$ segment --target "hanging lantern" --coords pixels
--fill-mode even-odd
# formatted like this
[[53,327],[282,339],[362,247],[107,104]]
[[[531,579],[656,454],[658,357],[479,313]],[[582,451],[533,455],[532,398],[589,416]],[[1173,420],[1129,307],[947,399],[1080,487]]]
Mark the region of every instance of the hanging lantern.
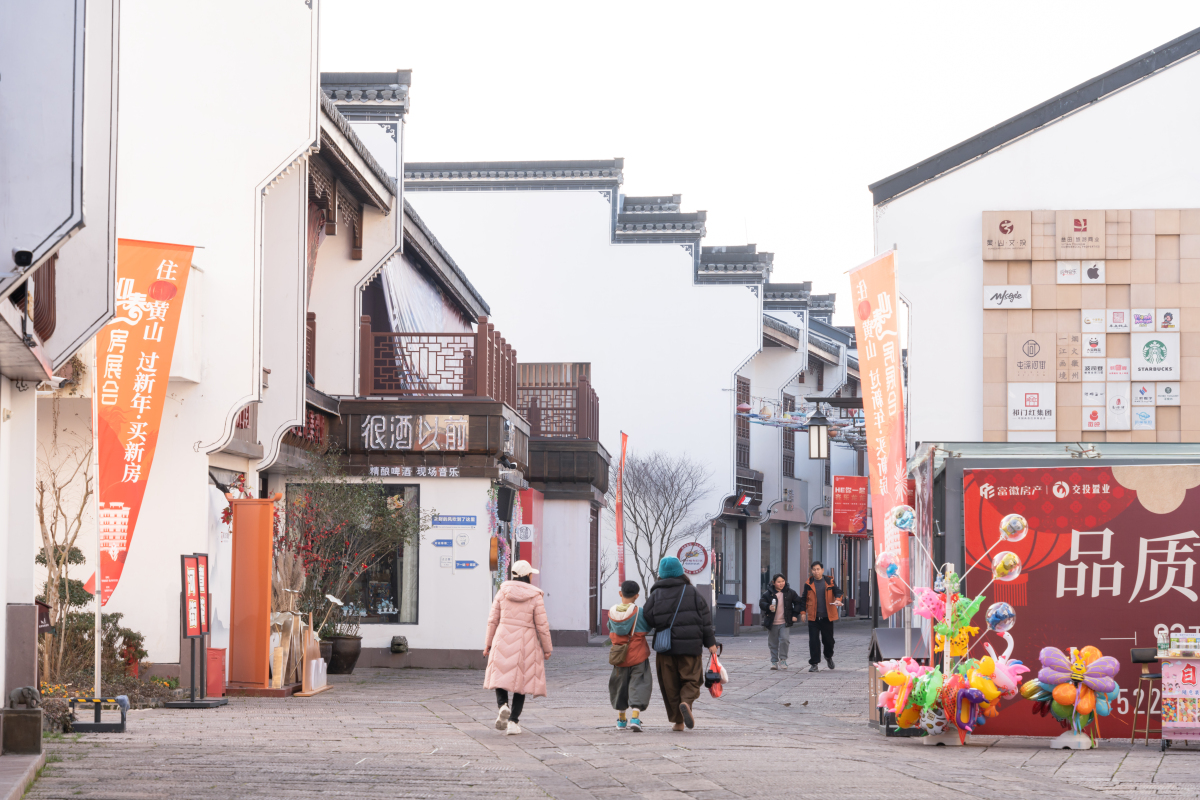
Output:
[[829,422],[818,410],[808,421],[809,445],[809,459],[829,459]]

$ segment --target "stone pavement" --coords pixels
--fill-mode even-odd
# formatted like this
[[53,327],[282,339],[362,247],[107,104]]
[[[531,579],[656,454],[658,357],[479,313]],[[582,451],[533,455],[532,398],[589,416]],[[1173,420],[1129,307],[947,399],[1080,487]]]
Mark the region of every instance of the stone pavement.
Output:
[[838,624],[838,670],[807,673],[807,636],[796,630],[791,671],[768,671],[765,635],[760,632],[728,640],[723,659],[732,679],[720,701],[703,695],[696,708],[697,728],[685,733],[671,733],[656,689],[642,734],[616,730],[607,699],[608,668],[605,648],[559,648],[548,663],[550,697],[528,701],[522,716],[523,735],[507,737],[494,730],[495,696],[481,688],[483,672],[448,670],[367,670],[341,680],[334,690],[310,699],[232,699],[227,708],[199,711],[146,710],[130,712],[128,734],[73,736],[47,744],[54,757],[28,796],[32,798],[225,798],[267,797],[444,798],[647,798],[654,800],[741,798],[1005,798],[1024,796],[1063,798],[1200,797],[1200,750],[1168,752],[1112,741],[1091,752],[1050,751],[1042,740],[979,737],[963,748],[924,747],[909,739],[887,739],[866,725],[868,623],[853,621]]

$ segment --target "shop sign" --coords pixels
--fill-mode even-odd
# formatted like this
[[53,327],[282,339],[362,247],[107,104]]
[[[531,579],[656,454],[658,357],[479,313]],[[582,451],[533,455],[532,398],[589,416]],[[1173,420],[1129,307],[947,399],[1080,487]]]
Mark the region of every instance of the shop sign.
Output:
[[201,634],[205,635],[209,634],[209,602],[210,596],[208,592],[209,585],[208,580],[208,554],[194,554],[197,561],[197,576],[200,624]]
[[[1058,333],[1056,340],[1056,370],[1054,378],[1059,382],[1078,382],[1082,380],[1082,342],[1083,334],[1077,333]],[[1018,341],[1026,337],[1019,335],[1015,337]],[[1010,370],[1010,381],[1014,379]]]
[[990,285],[983,287],[983,309],[1031,309],[1031,285]]
[[477,517],[473,515],[438,515],[432,519],[431,523],[433,527],[475,527],[477,523]]
[[1151,431],[1155,430],[1155,409],[1153,406],[1149,407],[1135,407],[1131,409],[1132,419],[1132,430],[1139,431]]
[[1088,359],[1090,358],[1083,358],[1083,371],[1082,380],[1086,382],[1106,380],[1107,370],[1106,359],[1100,358]]
[[432,541],[433,547],[452,547],[454,542],[450,539],[436,539]]
[[1084,357],[1105,357],[1106,333],[1091,333],[1083,336]]
[[459,467],[455,466],[450,467],[444,466],[439,467],[433,466],[370,466],[368,475],[385,477],[389,476],[404,477],[443,477],[456,478],[460,477]]
[[453,568],[454,560],[452,556],[443,556],[439,558],[439,564],[441,568]]
[[694,575],[703,571],[708,566],[708,553],[705,547],[697,542],[690,542],[681,546],[678,551],[677,556],[681,563],[685,572],[690,575]]
[[1082,405],[1087,406],[1099,406],[1103,407],[1105,404],[1105,383],[1091,383],[1082,387]]
[[1105,231],[1106,215],[1104,210],[1096,211],[1056,211],[1055,237],[1056,241],[1056,258],[1061,259],[1101,260],[1105,258]]
[[1081,330],[1085,333],[1101,333],[1107,330],[1107,309],[1083,309],[1081,312],[1082,325]]
[[1105,360],[1106,362],[1106,381],[1128,381],[1130,378],[1130,358],[1109,358]]
[[832,518],[832,532],[836,534],[866,536],[868,505],[868,478],[863,476],[834,475],[833,479]]
[[1007,381],[1045,382],[1054,380],[1056,343],[1055,334],[1045,333],[1030,333],[1026,334],[1009,334],[1007,338]]
[[1057,284],[1080,284],[1080,276],[1081,262],[1077,260],[1072,261],[1056,261],[1057,273]]
[[1131,357],[1131,377],[1136,380],[1153,380],[1162,379],[1172,381],[1180,379],[1179,363],[1180,333],[1134,333],[1130,335]]
[[1088,284],[1103,284],[1106,282],[1105,275],[1105,261],[1101,260],[1083,260],[1081,263],[1081,283]]
[[1130,430],[1131,423],[1130,414],[1130,382],[1108,382],[1106,391],[1107,401],[1107,409],[1106,422],[1107,430],[1114,431],[1121,431]]
[[1156,310],[1156,330],[1161,331],[1180,331],[1180,309],[1176,308],[1172,308],[1166,309],[1160,308]]
[[465,547],[469,545],[470,541],[470,535],[464,531],[460,531],[455,536],[455,544],[460,547]]
[[1056,383],[1009,383],[1007,387],[1008,393],[1008,431],[1056,431],[1055,413],[1056,405]]
[[1032,257],[1032,213],[1028,211],[983,211],[982,240],[983,261],[1029,261]]
[[184,638],[199,638],[202,634],[199,586],[199,566],[197,557],[193,555],[183,555],[181,559],[182,580],[185,608],[184,631]]
[[514,537],[515,541],[523,543],[530,543],[534,541],[534,525],[519,525],[514,527]]
[[1155,383],[1139,382],[1135,382],[1131,384],[1131,405],[1136,407],[1139,406],[1154,406],[1156,402],[1156,390]]
[[468,449],[469,415],[386,415],[364,415],[360,428],[363,450],[420,451],[464,451]]
[[1156,329],[1155,314],[1155,309],[1151,308],[1139,308],[1131,310],[1131,332],[1148,332]]
[[1082,417],[1081,426],[1081,431],[1105,431],[1105,412],[1104,408],[1095,406],[1084,406],[1081,410]]
[[1106,309],[1106,328],[1108,333],[1127,333],[1131,331],[1130,320],[1130,313],[1129,309]]
[[[1000,601],[1013,605],[1019,618],[1012,657],[1036,668],[1041,648],[1094,645],[1121,662],[1118,679],[1122,690],[1112,703],[1113,713],[1101,723],[1106,738],[1128,737],[1138,699],[1135,680],[1142,666],[1130,662],[1130,648],[1136,643],[1154,643],[1157,633],[1191,627],[1200,611],[1200,571],[1192,568],[1200,547],[1195,521],[1200,515],[1200,493],[1193,467],[1134,465],[1114,467],[1076,465],[1052,468],[966,469],[963,481],[965,560],[967,565],[995,552],[1000,522],[1007,514],[1022,514],[1029,530],[1020,542],[1003,542],[1003,549],[1013,551],[1023,564],[1019,577],[1009,582],[994,582],[984,590],[983,608]],[[1063,730],[1051,716],[1003,714],[987,723],[988,734],[1056,736]],[[1172,693],[1179,677],[1163,671],[1164,695]],[[1146,713],[1146,697],[1141,697],[1141,715]]]
[[1180,406],[1180,382],[1157,382],[1157,394],[1156,405],[1161,406]]

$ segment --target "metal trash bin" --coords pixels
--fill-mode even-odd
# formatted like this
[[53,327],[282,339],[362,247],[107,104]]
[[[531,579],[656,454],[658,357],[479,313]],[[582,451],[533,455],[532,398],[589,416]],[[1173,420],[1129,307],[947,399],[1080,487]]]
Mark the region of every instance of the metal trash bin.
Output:
[[740,632],[742,611],[738,608],[739,599],[735,594],[718,594],[714,619],[715,630],[717,635],[738,636]]

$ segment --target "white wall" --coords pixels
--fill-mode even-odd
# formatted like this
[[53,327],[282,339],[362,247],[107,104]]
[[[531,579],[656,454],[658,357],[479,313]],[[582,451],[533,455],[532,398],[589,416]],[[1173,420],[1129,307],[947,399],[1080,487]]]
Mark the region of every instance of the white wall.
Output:
[[[536,534],[542,538],[541,549],[540,586],[544,589],[548,618],[552,630],[590,631],[588,589],[590,582],[590,554],[587,547],[590,530],[590,503],[585,500],[545,500],[543,507],[543,526]],[[615,585],[611,592],[602,591],[600,600],[606,608],[618,602]]]
[[876,253],[898,245],[900,290],[913,304],[908,395],[910,414],[909,442],[941,440],[976,441],[982,440],[982,287],[981,214],[986,210],[1188,208],[1200,205],[1200,151],[1194,145],[1194,133],[1200,125],[1200,106],[1190,101],[1200,84],[1200,59],[1191,58],[875,209]]

